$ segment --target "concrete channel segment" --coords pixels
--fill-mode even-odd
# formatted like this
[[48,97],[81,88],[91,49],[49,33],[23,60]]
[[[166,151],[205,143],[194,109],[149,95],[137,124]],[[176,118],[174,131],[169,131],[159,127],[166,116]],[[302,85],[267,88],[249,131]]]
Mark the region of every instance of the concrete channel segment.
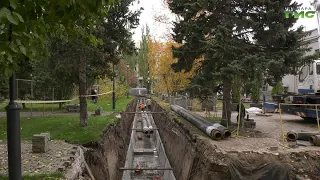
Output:
[[[138,102],[137,108],[133,123],[132,128],[130,143],[128,149],[126,158],[125,167],[119,169],[123,170],[123,175],[122,180],[150,180],[148,179],[157,180],[176,180],[172,168],[167,158],[164,147],[161,140],[160,136],[155,124],[154,120],[150,111],[142,111],[138,108],[139,104]],[[141,103],[145,102],[144,98],[142,98],[138,101]]]

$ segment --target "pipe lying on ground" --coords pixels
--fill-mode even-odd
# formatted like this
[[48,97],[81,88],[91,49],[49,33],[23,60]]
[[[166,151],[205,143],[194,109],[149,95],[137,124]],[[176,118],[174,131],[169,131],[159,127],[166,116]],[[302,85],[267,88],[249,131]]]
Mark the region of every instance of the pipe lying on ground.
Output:
[[290,130],[287,134],[287,140],[291,141],[302,140],[309,141],[311,136],[319,134],[320,133],[310,132],[306,132],[304,131],[298,132],[294,130]]
[[318,135],[313,135],[309,138],[309,142],[313,145],[318,146],[320,146],[320,134],[316,134]]
[[183,110],[177,106],[173,105],[170,105],[171,109],[181,116],[187,120],[192,124],[204,132],[210,137],[217,140],[222,138],[222,133],[218,128],[217,130],[217,126],[209,125],[196,118]]
[[203,118],[202,116],[192,113],[186,109],[180,106],[176,105],[177,107],[178,108],[190,115],[197,119],[203,123],[209,126],[213,126],[215,127],[222,132],[223,138],[227,139],[227,138],[231,137],[231,132],[226,128],[220,124],[218,123],[213,123]]

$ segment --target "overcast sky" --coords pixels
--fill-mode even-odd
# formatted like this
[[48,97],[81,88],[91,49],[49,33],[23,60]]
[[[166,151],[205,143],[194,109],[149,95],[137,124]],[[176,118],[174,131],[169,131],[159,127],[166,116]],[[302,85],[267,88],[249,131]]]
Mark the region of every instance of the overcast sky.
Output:
[[[140,17],[140,24],[138,28],[133,31],[135,33],[133,37],[133,38],[137,45],[140,42],[141,38],[142,31],[141,30],[147,23],[149,27],[151,35],[158,40],[162,41],[166,41],[165,40],[164,36],[169,33],[169,29],[173,27],[171,25],[157,22],[154,18],[157,15],[165,14],[165,15],[173,20],[174,17],[170,12],[163,4],[163,0],[138,0],[141,2],[135,4],[132,8],[132,9],[136,9],[142,7],[144,8]],[[310,19],[306,18],[300,18],[297,23],[294,27],[298,27],[298,26],[302,25],[306,27],[306,30],[309,30],[317,28],[317,24],[316,17]],[[311,7],[309,0],[295,0],[299,3],[303,3],[302,7]]]

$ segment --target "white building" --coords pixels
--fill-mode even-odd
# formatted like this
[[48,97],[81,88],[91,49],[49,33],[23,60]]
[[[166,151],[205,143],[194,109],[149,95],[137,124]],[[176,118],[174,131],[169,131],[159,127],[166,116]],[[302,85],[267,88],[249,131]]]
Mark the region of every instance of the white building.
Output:
[[[298,88],[299,79],[299,75],[287,75],[283,78],[282,82],[285,88],[288,92],[294,92],[298,93],[299,92],[306,93],[306,91],[314,92],[312,88],[313,87],[311,87],[307,89],[302,89]],[[319,36],[318,29],[312,29],[314,30],[307,31],[307,33],[311,33],[302,41],[306,42],[304,44],[311,49],[310,51],[306,52],[306,55],[311,55],[317,52],[319,52],[319,45],[320,47],[319,40],[318,42]],[[267,85],[266,84],[263,88],[264,93],[269,92],[272,90],[272,87]],[[306,74],[310,71],[311,67],[309,69],[308,66],[302,69],[303,72],[301,73]]]

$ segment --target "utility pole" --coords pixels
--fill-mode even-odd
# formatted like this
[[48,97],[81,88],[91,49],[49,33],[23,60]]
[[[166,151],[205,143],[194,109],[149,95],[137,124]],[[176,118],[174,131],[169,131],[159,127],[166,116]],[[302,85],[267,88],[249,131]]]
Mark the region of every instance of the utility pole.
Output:
[[[20,125],[20,111],[21,109],[16,102],[17,98],[16,79],[15,72],[13,72],[13,73],[9,80],[9,96],[10,100],[9,104],[5,108],[7,112],[7,138],[8,164],[9,176],[9,180],[22,180],[21,161],[21,148]],[[11,24],[10,23],[9,30],[9,41],[11,44],[12,40],[13,28]],[[9,7],[10,11],[12,11],[12,7]]]
[[115,111],[116,107],[116,103],[115,90],[115,74],[114,76],[115,70],[115,66],[113,62],[113,86],[112,99],[112,103],[113,101],[112,106],[113,111]]

